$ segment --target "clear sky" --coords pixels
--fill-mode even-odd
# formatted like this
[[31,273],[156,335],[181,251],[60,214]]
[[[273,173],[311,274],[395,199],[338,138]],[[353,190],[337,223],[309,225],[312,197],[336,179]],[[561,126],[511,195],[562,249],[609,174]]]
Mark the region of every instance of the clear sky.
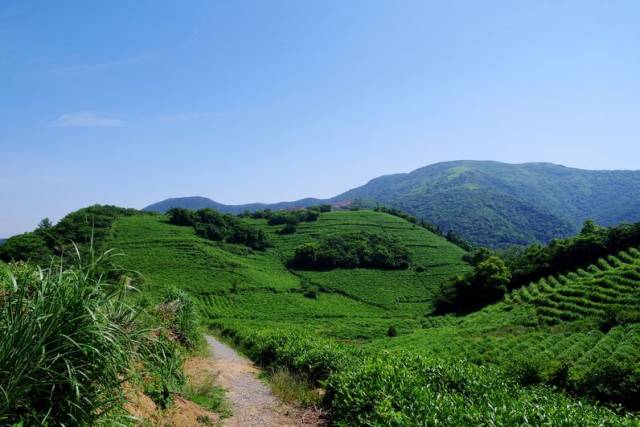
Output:
[[640,1],[435,1],[313,0],[269,1],[58,1],[0,0],[0,238],[32,229],[45,215],[56,220],[68,212],[96,202],[139,208],[168,197],[202,195],[224,203],[266,202],[332,196],[383,174],[404,172],[439,161],[462,159],[490,159],[509,162],[546,161],[590,169],[640,169]]

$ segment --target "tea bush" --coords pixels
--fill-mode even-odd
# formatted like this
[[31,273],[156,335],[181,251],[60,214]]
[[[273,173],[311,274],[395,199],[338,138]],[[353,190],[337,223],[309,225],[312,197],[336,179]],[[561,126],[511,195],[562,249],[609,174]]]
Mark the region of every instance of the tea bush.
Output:
[[361,361],[330,377],[327,383],[326,399],[331,409],[330,415],[337,426],[413,426],[436,425],[459,426],[498,425],[542,425],[565,426],[609,425],[637,425],[637,420],[629,416],[621,416],[607,409],[585,405],[546,388],[536,387],[523,388],[505,378],[497,370],[477,367],[464,362],[442,361],[407,353],[387,353]]

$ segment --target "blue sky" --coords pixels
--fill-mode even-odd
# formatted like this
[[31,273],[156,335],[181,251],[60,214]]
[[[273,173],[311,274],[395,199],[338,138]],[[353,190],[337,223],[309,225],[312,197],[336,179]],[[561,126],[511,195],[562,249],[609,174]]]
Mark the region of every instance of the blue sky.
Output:
[[329,197],[386,173],[405,172],[434,162],[459,159],[490,159],[511,162],[546,161],[590,169],[637,169],[640,156],[640,2],[634,1],[306,1],[59,1],[1,0],[0,15],[0,238],[32,229],[43,216],[58,219],[69,211],[98,202],[138,208],[171,196],[205,195],[223,203],[271,202],[311,196]]

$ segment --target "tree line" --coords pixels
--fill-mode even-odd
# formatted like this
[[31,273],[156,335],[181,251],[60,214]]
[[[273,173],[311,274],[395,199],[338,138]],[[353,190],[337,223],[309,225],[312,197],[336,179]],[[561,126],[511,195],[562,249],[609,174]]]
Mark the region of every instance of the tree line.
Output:
[[570,238],[553,240],[548,246],[536,244],[523,248],[512,248],[502,251],[495,251],[485,248],[478,248],[466,254],[464,259],[474,267],[472,271],[462,276],[457,277],[442,286],[438,297],[435,302],[436,312],[441,314],[451,312],[464,313],[500,300],[507,291],[535,282],[550,275],[565,273],[586,267],[601,258],[640,244],[640,223],[619,225],[612,227],[602,227],[587,219],[578,235]]
[[270,246],[269,240],[264,232],[242,221],[238,217],[228,214],[224,214],[209,208],[202,209],[194,211],[181,208],[172,208],[167,213],[169,219],[169,223],[182,226],[192,226],[197,234],[202,237],[214,241],[220,241],[228,243],[241,244],[256,250],[263,251]]
[[387,269],[407,269],[410,264],[409,250],[397,240],[385,235],[366,232],[351,232],[325,237],[318,241],[303,244],[296,248],[291,264],[294,268],[314,270],[326,270],[338,268],[364,268]]

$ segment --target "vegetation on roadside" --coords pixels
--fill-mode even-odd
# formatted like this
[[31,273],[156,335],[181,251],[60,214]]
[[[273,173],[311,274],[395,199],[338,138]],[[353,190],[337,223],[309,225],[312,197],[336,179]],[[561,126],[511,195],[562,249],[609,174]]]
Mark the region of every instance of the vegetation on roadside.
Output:
[[151,345],[161,345],[159,341],[147,338],[144,326],[138,322],[138,311],[128,303],[128,281],[124,279],[114,282],[106,281],[103,268],[114,257],[110,251],[101,256],[77,260],[77,264],[68,268],[57,267],[42,269],[27,263],[12,263],[0,278],[0,334],[3,338],[0,342],[0,423],[21,423],[28,425],[57,424],[76,425],[90,425],[110,416],[121,415],[124,402],[122,383],[133,376],[132,365],[147,362],[143,355],[150,354],[164,366],[172,356],[149,350]]
[[240,326],[225,328],[221,323],[215,323],[221,334],[231,339],[256,362],[267,368],[284,370],[302,375],[312,384],[323,385],[326,389],[324,400],[334,425],[424,425],[429,423],[447,425],[482,425],[487,424],[508,425],[525,424],[574,425],[636,425],[636,420],[630,415],[621,415],[611,410],[571,399],[551,389],[543,387],[523,388],[495,369],[481,368],[459,361],[446,361],[403,352],[368,354],[355,348],[311,337],[299,332],[266,330],[258,331]]

